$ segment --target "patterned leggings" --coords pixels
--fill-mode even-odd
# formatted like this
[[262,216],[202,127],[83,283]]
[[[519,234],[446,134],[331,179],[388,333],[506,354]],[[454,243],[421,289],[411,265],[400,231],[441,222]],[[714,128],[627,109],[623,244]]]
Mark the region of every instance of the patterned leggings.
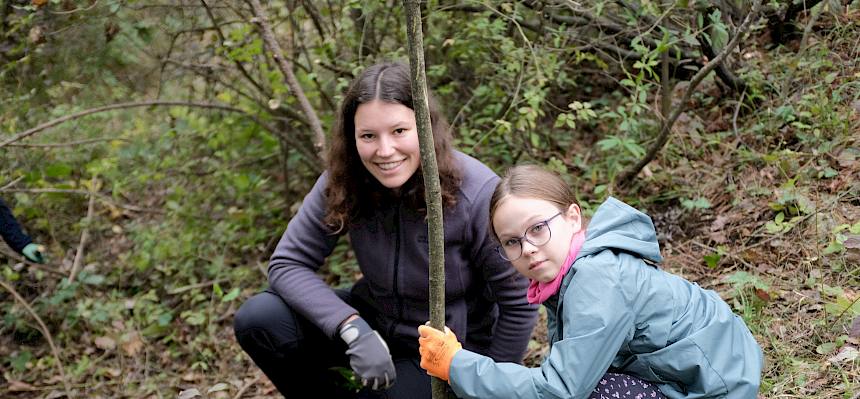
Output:
[[631,375],[612,373],[606,373],[601,379],[588,399],[665,399],[665,397],[653,383],[649,383]]

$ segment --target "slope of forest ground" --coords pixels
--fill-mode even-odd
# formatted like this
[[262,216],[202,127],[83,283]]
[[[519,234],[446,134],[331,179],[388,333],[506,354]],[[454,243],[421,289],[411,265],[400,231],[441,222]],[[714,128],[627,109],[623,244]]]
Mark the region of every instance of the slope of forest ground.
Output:
[[[665,268],[720,294],[747,323],[766,354],[761,398],[858,398],[860,388],[860,72],[860,6],[846,3],[842,12],[802,13],[797,22],[804,34],[775,47],[767,24],[757,24],[736,55],[749,88],[737,94],[710,76],[695,90],[658,157],[639,173],[631,186],[617,190],[609,182],[620,164],[639,158],[655,124],[634,120],[659,113],[659,98],[639,80],[627,80],[636,88],[624,91],[623,75],[592,59],[574,68],[608,80],[589,86],[571,79],[546,92],[528,91],[539,84],[522,78],[523,98],[518,114],[480,101],[504,96],[481,79],[467,80],[454,64],[428,58],[429,75],[458,135],[458,147],[501,171],[513,161],[537,162],[565,173],[587,213],[611,193],[652,215],[659,234]],[[265,287],[267,257],[318,171],[299,151],[284,152],[281,139],[244,118],[196,108],[150,108],[89,115],[0,148],[0,193],[36,240],[46,245],[50,261],[45,266],[26,264],[7,247],[0,246],[0,305],[4,314],[0,327],[0,396],[14,398],[88,397],[184,398],[276,398],[278,393],[235,343],[231,319],[241,302]],[[144,20],[108,22],[78,31],[111,40],[88,58],[77,59],[90,44],[65,42],[54,36],[28,60],[1,70],[6,92],[0,95],[0,142],[44,122],[101,105],[173,94],[176,98],[237,102],[237,93],[195,81],[179,88],[153,77],[166,66],[154,54],[163,49],[122,35],[153,36],[157,25]],[[333,286],[347,286],[360,275],[345,242],[340,244],[321,272]],[[545,66],[557,58],[533,38],[503,49]],[[486,35],[520,35],[515,27],[496,30],[493,13],[466,15]],[[461,41],[476,40],[472,31],[448,40],[428,31],[428,47],[454,52]],[[543,325],[537,327],[525,362],[535,366],[547,351]],[[260,56],[227,41],[251,37],[250,28],[220,39],[235,58]],[[273,67],[261,72],[278,96],[288,92]],[[571,119],[551,118],[530,106],[541,103],[552,116],[570,102]],[[41,91],[10,83],[12,72],[38,82]],[[39,58],[66,61],[67,75],[37,63]],[[630,90],[641,108],[639,116],[626,118]],[[99,75],[100,90],[67,74]],[[337,94],[310,93],[314,103],[336,102]],[[489,92],[463,97],[466,82]],[[45,42],[28,25],[31,45]],[[403,56],[396,46],[378,58]],[[329,86],[342,91],[345,72]],[[218,41],[215,34],[200,38],[201,46]],[[672,96],[677,101],[685,88],[681,81]],[[303,73],[303,83],[311,87],[315,79]],[[261,44],[250,39],[243,43],[258,50]],[[271,98],[267,107],[279,110],[279,103]],[[331,124],[331,113],[322,114],[323,123]],[[517,154],[511,146],[523,146],[529,150]]]

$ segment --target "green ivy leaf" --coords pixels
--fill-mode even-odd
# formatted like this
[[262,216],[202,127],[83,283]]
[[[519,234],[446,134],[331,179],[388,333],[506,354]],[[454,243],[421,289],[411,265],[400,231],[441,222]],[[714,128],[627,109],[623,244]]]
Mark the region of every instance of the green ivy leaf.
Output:
[[225,295],[223,296],[222,301],[223,302],[229,302],[234,300],[238,297],[240,293],[240,289],[237,287],[235,288],[234,288]]

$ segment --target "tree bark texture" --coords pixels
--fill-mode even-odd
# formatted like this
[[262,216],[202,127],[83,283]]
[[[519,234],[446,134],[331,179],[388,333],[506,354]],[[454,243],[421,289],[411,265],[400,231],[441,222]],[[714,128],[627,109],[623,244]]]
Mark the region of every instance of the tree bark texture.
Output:
[[[425,198],[427,206],[429,245],[429,294],[430,322],[432,327],[444,331],[445,325],[445,285],[443,220],[441,190],[428,105],[422,31],[421,13],[418,0],[404,0],[407,22],[407,32],[414,108],[418,130],[421,160],[421,167],[425,185]],[[446,397],[447,388],[445,382],[437,378],[432,378],[431,385],[433,399],[441,399]]]

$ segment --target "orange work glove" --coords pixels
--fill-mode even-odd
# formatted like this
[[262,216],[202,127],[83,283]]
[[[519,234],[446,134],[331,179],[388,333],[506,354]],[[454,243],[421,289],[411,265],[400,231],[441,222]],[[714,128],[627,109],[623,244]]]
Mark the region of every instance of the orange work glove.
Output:
[[462,345],[458,341],[456,335],[447,327],[445,327],[445,333],[426,325],[422,325],[418,327],[419,336],[419,352],[421,356],[420,366],[426,370],[430,375],[444,380],[449,382],[449,371],[450,365],[455,354],[462,349]]

